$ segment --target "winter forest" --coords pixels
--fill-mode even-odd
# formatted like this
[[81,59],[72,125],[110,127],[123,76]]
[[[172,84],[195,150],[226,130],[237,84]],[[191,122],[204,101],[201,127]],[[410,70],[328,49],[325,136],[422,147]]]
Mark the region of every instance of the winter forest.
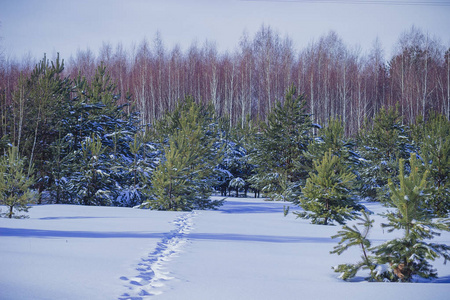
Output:
[[[74,57],[66,58],[45,56],[37,63],[29,59],[21,62],[0,57],[0,149],[3,155],[0,162],[0,213],[7,218],[25,217],[30,204],[75,204],[91,206],[120,206],[172,211],[216,209],[225,201],[211,195],[261,197],[283,202],[283,215],[294,214],[315,224],[344,226],[333,238],[341,238],[333,253],[340,254],[352,246],[358,247],[363,255],[361,263],[336,265],[335,270],[345,280],[354,277],[360,269],[369,270],[369,281],[412,281],[414,277],[433,278],[438,276],[429,262],[439,257],[450,259],[450,245],[427,242],[443,231],[450,231],[450,48],[431,35],[413,26],[401,35],[391,57],[386,57],[380,43],[376,40],[368,54],[345,44],[335,31],[319,37],[303,49],[295,49],[290,38],[281,36],[271,27],[263,25],[253,37],[243,34],[236,51],[219,53],[214,42],[194,43],[184,52],[177,46],[168,50],[158,32],[152,41],[145,40],[128,50],[122,45],[103,44],[97,55],[90,49],[78,51]],[[373,222],[361,200],[380,203],[391,209],[383,215],[388,231],[401,230],[404,235],[373,247],[367,236]],[[345,225],[350,220],[360,220],[358,228]],[[390,264],[390,271],[378,267]]]

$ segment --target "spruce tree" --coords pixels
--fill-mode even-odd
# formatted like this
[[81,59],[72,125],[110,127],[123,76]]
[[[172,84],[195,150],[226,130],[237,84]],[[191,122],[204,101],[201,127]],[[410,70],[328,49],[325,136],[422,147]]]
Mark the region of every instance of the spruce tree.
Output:
[[313,224],[321,224],[325,225],[332,224],[334,220],[340,224],[344,224],[348,220],[353,218],[362,207],[358,205],[352,190],[354,189],[356,176],[343,166],[338,156],[332,154],[331,149],[319,160],[314,160],[314,171],[310,172],[309,176],[304,187],[300,199],[300,205],[305,212],[296,212],[297,216],[304,218],[311,219]]
[[117,191],[118,195],[113,201],[114,206],[125,206],[132,207],[140,205],[145,201],[144,188],[147,181],[145,178],[150,176],[156,167],[156,161],[158,153],[159,153],[155,145],[149,140],[149,136],[141,133],[135,134],[135,135],[133,140],[129,142],[129,148],[132,155],[131,157],[122,156],[118,163],[116,161],[116,166],[119,165],[119,170],[115,172],[121,188]]
[[429,262],[434,260],[438,257],[443,257],[445,261],[450,260],[450,246],[442,244],[429,243],[425,241],[441,234],[437,230],[441,230],[450,231],[450,219],[433,219],[433,213],[428,210],[425,205],[428,194],[427,184],[428,171],[420,173],[420,163],[415,154],[411,154],[410,161],[410,173],[407,177],[405,174],[405,161],[400,158],[399,165],[398,185],[389,179],[390,199],[389,204],[396,210],[387,212],[385,216],[390,223],[383,224],[383,227],[389,228],[389,231],[402,230],[404,233],[403,237],[394,239],[384,243],[376,248],[375,253],[380,264],[387,263],[390,265],[392,272],[390,279],[397,281],[412,281],[414,274],[424,278],[433,278],[437,276],[436,270],[434,270]]
[[255,146],[255,151],[251,154],[251,158],[250,162],[256,166],[255,170],[256,174],[251,178],[252,185],[273,200],[295,201],[298,197],[300,184],[307,178],[307,171],[303,166],[306,160],[304,153],[308,146],[311,140],[312,123],[310,117],[305,108],[306,103],[303,95],[297,95],[296,89],[292,86],[286,93],[284,103],[278,101],[273,111],[268,116],[268,122],[261,125],[261,132],[256,135]]
[[65,180],[63,187],[67,193],[71,203],[86,205],[111,205],[114,198],[115,187],[115,183],[111,177],[111,163],[110,158],[106,153],[100,137],[93,135],[89,138],[86,138],[82,145],[82,149],[73,153],[68,161],[70,169],[70,173],[65,176]]
[[33,176],[28,176],[25,170],[28,167],[25,160],[19,157],[19,155],[17,147],[10,147],[6,155],[0,158],[0,205],[3,205],[7,207],[7,211],[0,214],[9,218],[20,218],[25,216],[16,214],[22,211],[27,212],[29,208],[29,204],[34,203],[35,194],[32,193],[30,189],[34,182]]
[[[5,150],[7,144],[16,145],[21,156],[28,158],[27,165],[30,173],[32,164],[36,181],[33,188],[37,190],[39,196],[44,194],[48,198],[57,203],[68,202],[80,203],[79,198],[65,191],[74,189],[83,180],[75,175],[80,173],[80,160],[85,142],[93,136],[101,140],[104,154],[97,164],[105,164],[102,168],[108,170],[109,185],[105,190],[110,191],[111,200],[114,205],[133,205],[141,201],[129,189],[138,186],[129,182],[142,177],[129,174],[136,174],[136,170],[130,170],[129,165],[138,157],[138,162],[145,161],[140,165],[151,165],[155,156],[145,149],[140,149],[137,154],[132,153],[130,145],[139,129],[138,113],[127,113],[123,110],[130,100],[130,96],[123,97],[116,93],[116,88],[103,63],[99,65],[94,76],[89,81],[80,75],[73,80],[63,77],[64,63],[58,56],[56,61],[50,63],[46,58],[39,62],[29,75],[22,74],[11,104],[8,109],[11,113],[7,115],[7,134],[1,138],[1,145]],[[147,148],[152,143],[144,143],[141,148]],[[148,167],[144,172],[150,173]]]
[[[141,176],[136,176],[136,169],[130,168],[130,165],[136,166],[133,162],[138,158],[142,165],[151,164],[153,157],[142,155],[145,151],[141,149],[135,149],[138,153],[132,153],[131,146],[136,134],[139,130],[138,125],[139,121],[137,113],[126,114],[123,110],[124,106],[118,103],[120,95],[116,94],[116,87],[112,82],[105,66],[101,63],[90,83],[80,75],[74,81],[73,98],[66,103],[67,109],[58,116],[60,124],[58,138],[50,146],[54,159],[48,163],[52,170],[49,189],[54,196],[56,202],[61,202],[92,205],[104,205],[133,206],[140,203],[139,193],[130,192],[130,188],[137,187],[129,181],[138,182],[142,187]],[[94,145],[101,145],[100,155],[92,155],[96,152]],[[143,148],[150,145],[142,143],[138,145]],[[95,184],[87,184],[90,182],[100,180]],[[126,96],[127,101],[131,100]]]

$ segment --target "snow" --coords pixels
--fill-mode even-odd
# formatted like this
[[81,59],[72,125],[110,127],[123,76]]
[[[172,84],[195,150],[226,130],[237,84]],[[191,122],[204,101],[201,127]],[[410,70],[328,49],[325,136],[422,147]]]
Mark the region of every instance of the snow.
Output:
[[0,263],[2,271],[0,275],[0,299],[116,299],[125,292],[122,276],[136,274],[136,268],[142,257],[155,249],[159,241],[175,227],[170,222],[180,213],[163,213],[127,208],[74,206],[70,205],[44,205],[32,207],[29,212],[30,218],[21,220],[0,219]]
[[[360,259],[359,249],[354,247],[340,255],[328,254],[339,241],[329,238],[340,230],[340,226],[309,225],[308,220],[298,219],[291,213],[283,217],[284,202],[270,202],[252,198],[227,198],[225,205],[216,211],[164,212],[114,207],[93,207],[66,205],[35,205],[29,212],[30,219],[0,219],[0,299],[237,299],[447,299],[450,288],[450,264],[444,266],[442,258],[432,263],[441,277],[433,281],[417,283],[371,283],[363,281],[364,274],[359,274],[350,282],[341,281],[331,267],[343,263],[353,263]],[[369,237],[375,245],[395,237],[395,233],[384,232],[379,225],[383,218],[374,215],[375,225]],[[377,213],[386,210],[378,203],[364,203],[370,211]],[[450,244],[450,233],[444,232],[432,242]]]
[[389,267],[388,265],[384,264],[382,265],[378,265],[375,270],[376,272],[376,276],[380,276],[384,273],[388,272],[390,268]]

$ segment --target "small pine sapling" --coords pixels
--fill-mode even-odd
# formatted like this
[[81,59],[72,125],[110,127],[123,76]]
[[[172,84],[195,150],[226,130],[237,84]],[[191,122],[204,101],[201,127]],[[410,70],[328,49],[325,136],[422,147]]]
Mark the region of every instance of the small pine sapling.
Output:
[[295,212],[297,216],[302,218],[311,219],[313,224],[321,224],[325,225],[332,224],[334,220],[340,224],[345,224],[346,220],[353,219],[358,210],[362,209],[362,206],[357,204],[356,200],[352,193],[354,186],[355,175],[349,171],[341,164],[338,156],[333,155],[331,151],[328,151],[321,160],[314,160],[314,171],[310,173],[305,186],[302,190],[302,196],[300,199],[300,205],[304,210],[304,212]]
[[[164,147],[165,158],[157,167],[154,171],[151,178],[151,186],[147,181],[147,188],[144,188],[144,193],[150,196],[149,201],[143,203],[140,208],[149,208],[159,210],[192,210],[191,190],[189,184],[189,156],[183,151],[190,148],[185,145],[183,139],[178,139],[179,135],[173,135],[174,140],[170,141],[170,146]],[[175,140],[179,142],[177,144]]]
[[333,268],[336,272],[341,273],[340,278],[346,280],[353,278],[359,270],[370,270],[370,276],[367,280],[372,281],[377,280],[376,268],[377,266],[375,258],[369,254],[371,253],[371,243],[368,237],[369,232],[373,225],[374,220],[370,219],[369,215],[365,210],[361,210],[362,216],[357,217],[358,222],[357,225],[362,225],[364,229],[360,230],[355,224],[351,227],[345,225],[336,235],[332,236],[332,238],[342,238],[330,253],[340,255],[350,247],[355,246],[359,246],[362,252],[361,261],[355,264],[341,264]]
[[30,188],[34,183],[34,178],[27,176],[24,170],[25,166],[25,161],[19,157],[18,151],[17,147],[11,147],[8,151],[7,155],[0,158],[0,205],[4,205],[8,208],[6,213],[0,214],[9,218],[22,218],[25,216],[16,214],[21,211],[28,212],[29,204],[34,203],[34,196],[30,189]]
[[433,214],[425,206],[427,196],[427,182],[428,170],[421,174],[419,170],[420,163],[415,154],[411,154],[410,161],[411,170],[409,176],[405,176],[405,163],[403,159],[400,159],[399,166],[399,187],[389,180],[390,198],[390,205],[396,210],[388,212],[384,216],[388,218],[389,223],[381,226],[389,228],[389,232],[396,230],[403,230],[405,235],[401,238],[397,238],[382,244],[374,249],[377,257],[377,261],[382,264],[388,263],[392,271],[391,281],[411,282],[416,275],[425,278],[433,278],[437,277],[437,273],[428,261],[433,261],[439,257],[443,257],[445,262],[450,259],[450,246],[443,244],[428,243],[424,240],[430,239],[441,234],[435,230],[450,231],[450,219],[434,219]]

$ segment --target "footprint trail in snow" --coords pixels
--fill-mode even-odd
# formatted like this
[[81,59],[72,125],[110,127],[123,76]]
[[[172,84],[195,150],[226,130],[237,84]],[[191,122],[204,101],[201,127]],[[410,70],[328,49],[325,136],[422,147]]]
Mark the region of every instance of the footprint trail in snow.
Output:
[[157,245],[154,251],[141,261],[137,269],[141,273],[133,278],[121,277],[122,280],[127,281],[125,285],[128,289],[128,292],[122,295],[119,299],[133,300],[144,299],[156,295],[161,294],[166,281],[173,279],[168,271],[165,270],[165,264],[175,256],[180,253],[182,248],[187,241],[185,235],[190,232],[193,226],[193,219],[197,213],[190,212],[182,215],[175,219],[173,222],[177,227],[166,235]]

